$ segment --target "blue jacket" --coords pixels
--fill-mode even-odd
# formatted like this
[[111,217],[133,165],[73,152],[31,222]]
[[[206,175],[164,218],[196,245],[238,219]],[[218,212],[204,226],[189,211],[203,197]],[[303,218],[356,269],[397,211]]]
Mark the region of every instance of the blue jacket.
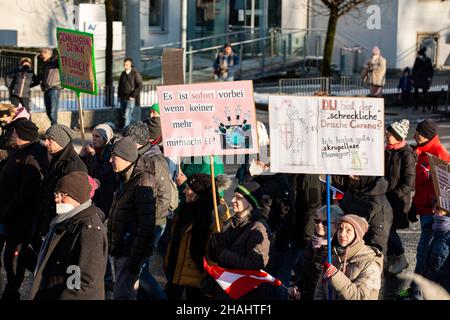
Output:
[[402,76],[399,81],[397,88],[402,90],[402,92],[411,92],[412,88],[411,83],[411,77],[409,76]]
[[448,291],[450,290],[450,230],[445,232],[434,232],[427,251],[426,268],[424,274],[425,277],[440,284]]

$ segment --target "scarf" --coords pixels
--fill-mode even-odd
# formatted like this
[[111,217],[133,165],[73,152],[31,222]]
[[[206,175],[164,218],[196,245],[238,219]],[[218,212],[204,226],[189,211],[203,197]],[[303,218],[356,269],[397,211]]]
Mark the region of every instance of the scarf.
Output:
[[406,142],[407,141],[403,140],[402,141],[396,144],[391,144],[393,145],[387,144],[386,149],[387,150],[397,150],[402,148],[406,146]]
[[445,215],[443,216],[439,215],[435,215],[433,216],[434,220],[434,224],[432,226],[433,231],[436,232],[446,232],[450,231],[450,216]]
[[34,275],[35,276],[41,265],[45,256],[46,256],[49,246],[53,238],[56,228],[63,222],[73,217],[77,214],[91,206],[92,202],[90,199],[79,206],[68,212],[64,214],[59,214],[51,221],[50,226],[50,230],[46,236],[44,241],[39,252],[38,258],[35,270]]

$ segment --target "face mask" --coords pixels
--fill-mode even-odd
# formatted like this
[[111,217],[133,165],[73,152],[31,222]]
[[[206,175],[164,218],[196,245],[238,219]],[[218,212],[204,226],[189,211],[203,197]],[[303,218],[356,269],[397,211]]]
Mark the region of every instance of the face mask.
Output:
[[56,213],[59,214],[64,214],[69,212],[75,208],[72,204],[61,203],[57,203],[56,206]]
[[261,175],[263,172],[264,171],[262,167],[258,165],[257,164],[254,160],[250,165],[249,170],[250,175],[252,176]]

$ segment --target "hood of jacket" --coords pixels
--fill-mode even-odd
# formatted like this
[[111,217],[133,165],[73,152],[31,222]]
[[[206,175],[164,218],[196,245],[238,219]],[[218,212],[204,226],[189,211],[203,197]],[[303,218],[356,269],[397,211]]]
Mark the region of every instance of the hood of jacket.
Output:
[[20,107],[16,108],[16,113],[14,118],[13,121],[15,121],[19,119],[25,119],[29,120],[30,118],[30,113],[23,107]]
[[349,188],[351,192],[357,195],[366,195],[371,196],[382,195],[386,193],[388,188],[388,184],[387,180],[383,177],[371,176],[359,176],[359,180],[349,180]]
[[438,135],[435,136],[435,137],[428,141],[425,145],[417,146],[415,150],[418,156],[424,153],[429,153],[435,155],[436,155],[446,161],[450,160],[448,153],[446,155],[442,153],[447,150],[443,147],[441,143]]

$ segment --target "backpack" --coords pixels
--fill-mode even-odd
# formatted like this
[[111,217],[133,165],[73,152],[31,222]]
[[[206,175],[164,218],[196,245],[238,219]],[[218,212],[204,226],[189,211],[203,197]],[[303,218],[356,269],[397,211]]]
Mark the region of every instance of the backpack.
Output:
[[[166,192],[170,193],[168,202],[168,210],[173,212],[178,206],[178,189],[176,184],[171,178],[168,170],[168,166],[167,162],[165,158],[162,154],[152,155],[151,159],[154,165],[155,177],[157,181],[157,187],[159,190],[160,184],[162,179],[166,183],[165,187]],[[165,211],[163,216],[159,218],[165,218],[170,213],[167,211]],[[160,191],[158,190],[158,196],[160,196]]]

